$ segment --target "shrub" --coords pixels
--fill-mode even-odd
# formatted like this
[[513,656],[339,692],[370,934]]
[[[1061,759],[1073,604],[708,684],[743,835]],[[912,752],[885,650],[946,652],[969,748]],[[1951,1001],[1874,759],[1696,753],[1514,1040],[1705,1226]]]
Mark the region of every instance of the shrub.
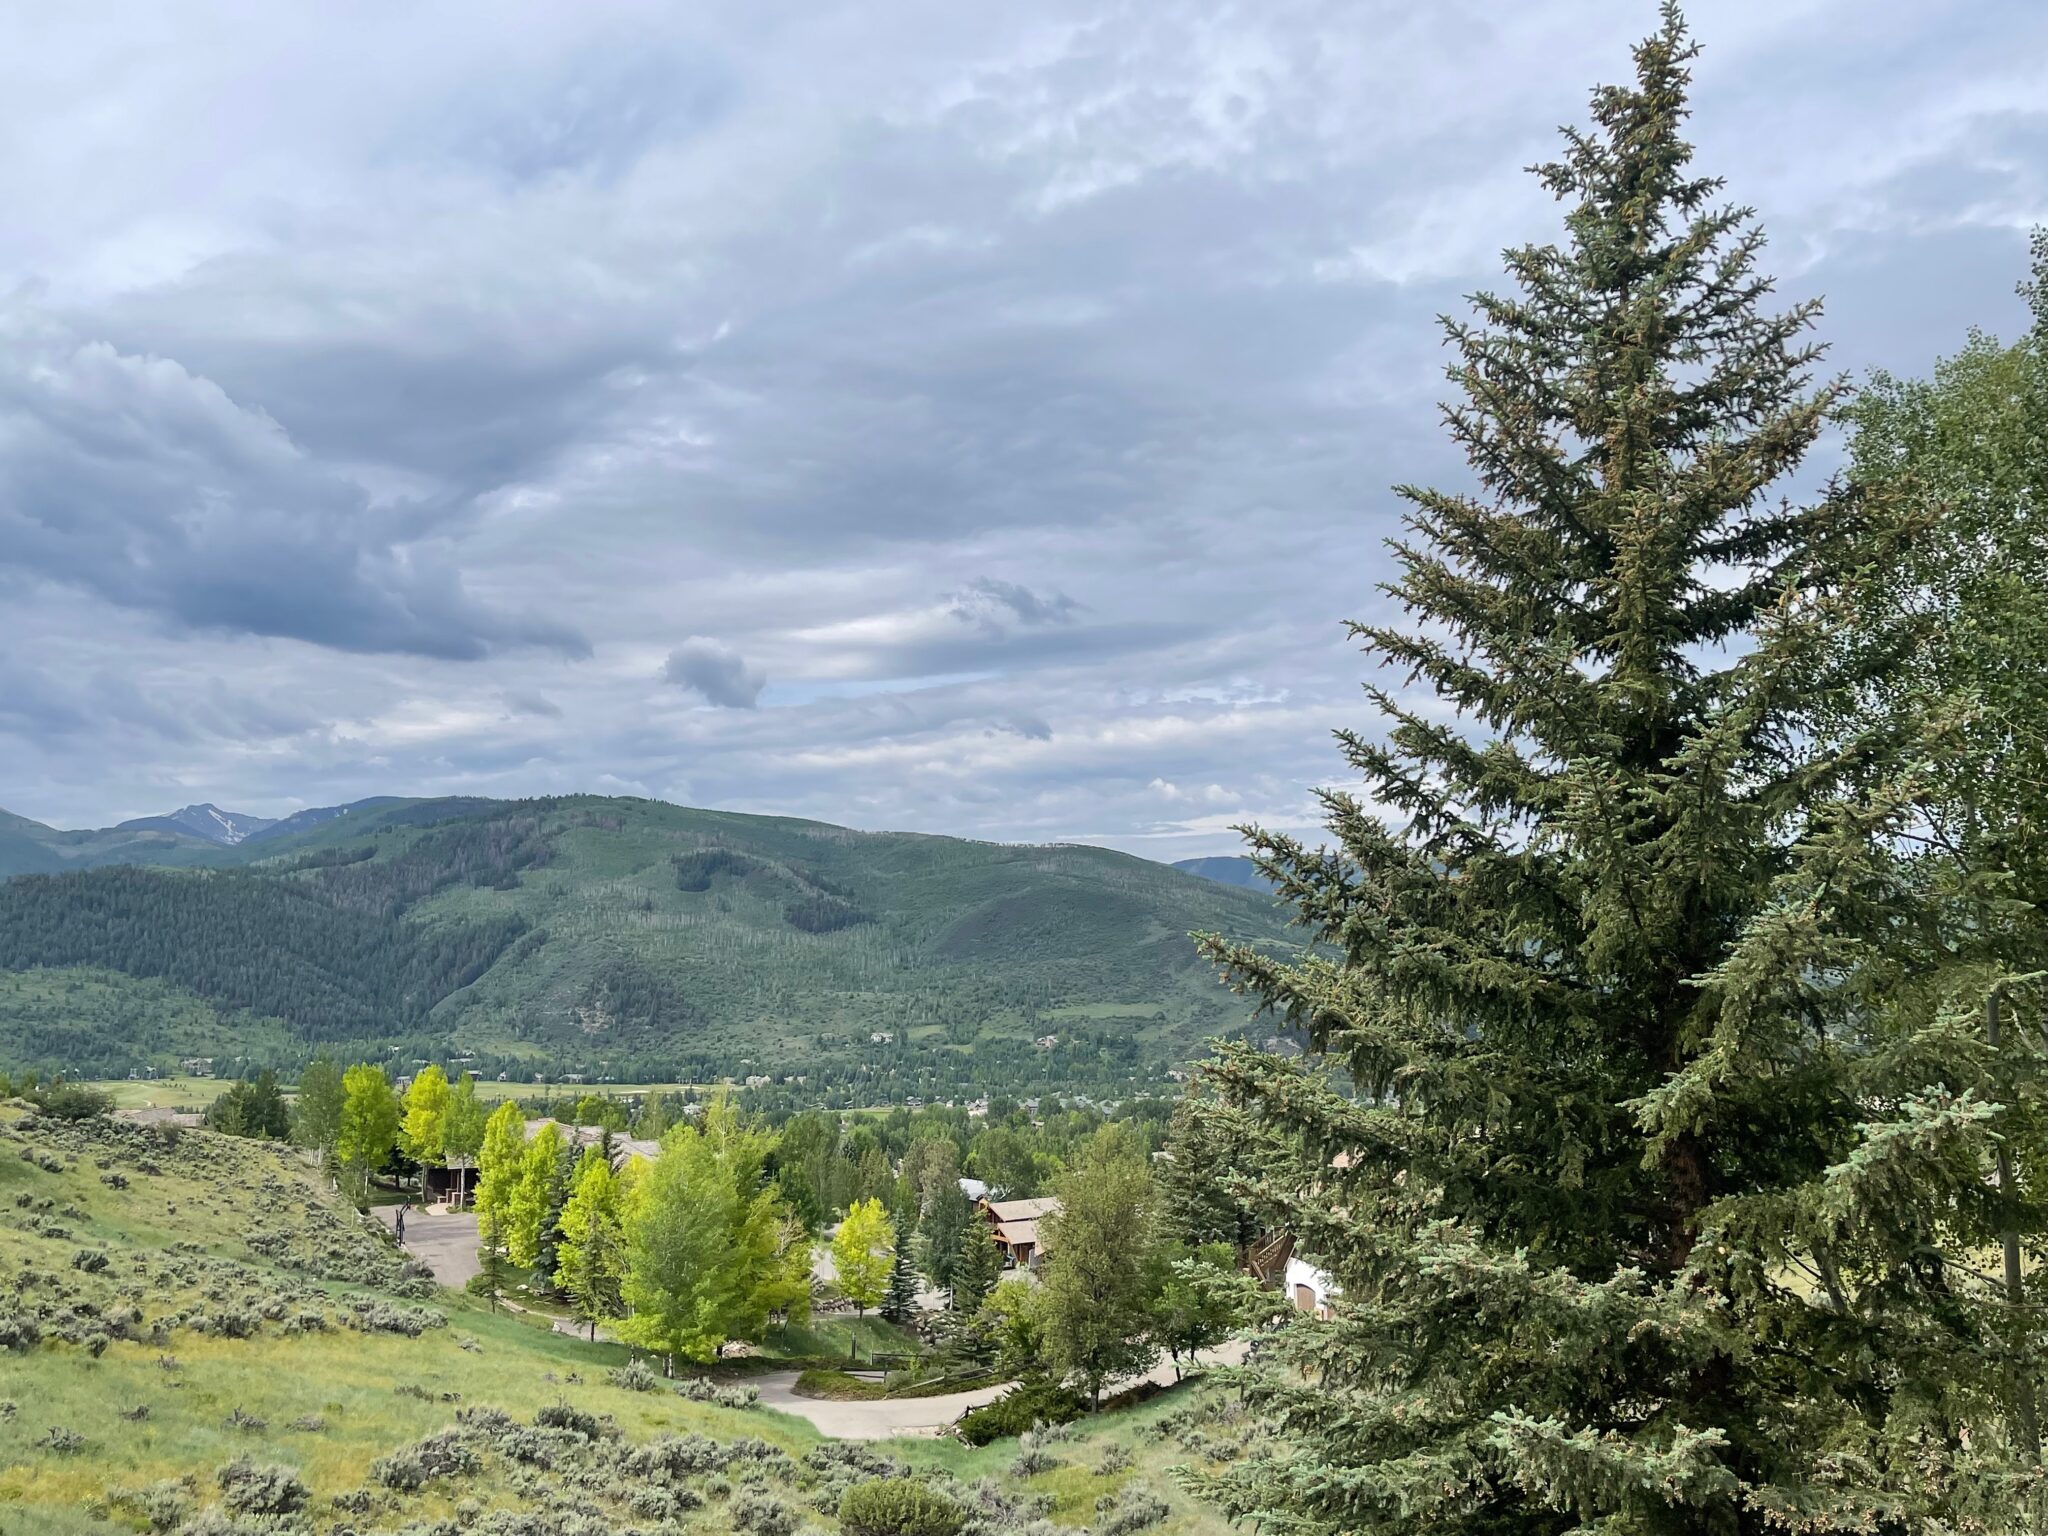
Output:
[[61,1084],[53,1087],[29,1093],[26,1097],[35,1104],[39,1112],[57,1119],[75,1122],[104,1117],[113,1109],[113,1098],[108,1094],[76,1084]]
[[839,1504],[837,1513],[846,1536],[958,1536],[966,1521],[967,1513],[958,1503],[915,1479],[894,1476],[860,1483],[846,1491]]
[[43,1437],[36,1442],[39,1448],[46,1449],[55,1454],[68,1455],[80,1453],[85,1447],[86,1442],[83,1436],[65,1426],[49,1426]]
[[536,1426],[569,1431],[594,1442],[605,1434],[605,1426],[597,1416],[577,1409],[565,1402],[560,1401],[542,1407],[535,1415]]
[[376,1481],[401,1492],[417,1491],[434,1478],[471,1474],[481,1470],[481,1461],[460,1430],[446,1430],[373,1462],[370,1473]]
[[628,1451],[622,1462],[628,1475],[643,1481],[669,1480],[673,1481],[722,1469],[731,1458],[728,1450],[703,1435],[693,1433],[685,1435],[664,1435]]
[[1133,1485],[1111,1501],[1106,1517],[1096,1527],[1097,1536],[1127,1536],[1160,1523],[1170,1514],[1170,1505],[1143,1485]]
[[636,1357],[623,1366],[612,1370],[608,1374],[610,1382],[615,1386],[631,1391],[644,1392],[656,1390],[660,1379],[645,1361]]
[[728,1516],[732,1528],[749,1536],[793,1536],[799,1522],[798,1514],[780,1499],[767,1493],[748,1491],[732,1502]]
[[153,1484],[142,1493],[139,1500],[144,1517],[154,1532],[170,1532],[181,1526],[190,1515],[193,1501],[191,1491],[185,1482],[178,1480],[163,1480]]
[[956,1432],[970,1445],[980,1446],[1008,1436],[1021,1435],[1042,1424],[1065,1424],[1083,1415],[1088,1403],[1080,1394],[1044,1381],[1023,1385],[983,1408],[970,1411],[957,1421]]
[[1028,1477],[1052,1470],[1062,1465],[1061,1461],[1050,1453],[1037,1435],[1028,1432],[1020,1436],[1018,1454],[1011,1468],[1012,1475],[1019,1477]]
[[267,1429],[267,1419],[248,1413],[238,1404],[222,1422],[224,1428],[252,1433],[260,1433]]
[[1135,1463],[1132,1454],[1122,1443],[1111,1442],[1103,1447],[1096,1469],[1100,1475],[1112,1476],[1128,1470]]
[[286,1515],[298,1512],[306,1507],[310,1494],[295,1468],[282,1465],[258,1465],[246,1458],[239,1458],[217,1469],[216,1478],[222,1492],[222,1501],[228,1510],[237,1514]]

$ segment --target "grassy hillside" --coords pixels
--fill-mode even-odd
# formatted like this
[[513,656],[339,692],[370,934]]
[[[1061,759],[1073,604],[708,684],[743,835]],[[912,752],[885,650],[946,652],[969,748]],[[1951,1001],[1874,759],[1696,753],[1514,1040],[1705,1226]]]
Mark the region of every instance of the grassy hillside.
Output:
[[[16,1033],[0,1028],[0,1057],[109,1075],[176,1053],[282,1059],[328,1043],[422,1054],[464,1051],[518,1076],[543,1067],[625,1079],[701,1080],[743,1071],[892,1086],[1117,1084],[1192,1057],[1206,1037],[1243,1027],[1245,1011],[1195,956],[1188,934],[1211,930],[1284,943],[1282,920],[1265,899],[1126,855],[1086,847],[1019,847],[694,810],[645,801],[578,798],[538,802],[397,802],[218,854],[240,865],[210,870],[118,868],[0,882],[0,968],[45,976],[0,992],[0,1027],[25,990],[48,1001],[49,971],[89,968],[103,991],[73,993],[75,1018],[38,1025],[39,1054],[6,1044]],[[153,979],[216,1010],[213,1024],[193,1010],[123,1058],[121,1012],[137,1006],[108,975]],[[62,1057],[67,1027],[80,1055]]]
[[1140,1505],[1139,1484],[1160,1495],[1158,1536],[1221,1536],[1222,1522],[1173,1491],[1167,1464],[1237,1452],[1212,1422],[1221,1398],[1181,1394],[1090,1425],[1054,1449],[1053,1464],[1021,1476],[1011,1466],[1017,1447],[904,1442],[872,1448],[824,1443],[805,1422],[754,1408],[615,1384],[608,1375],[626,1356],[432,1286],[407,1272],[383,1233],[337,1204],[294,1152],[194,1131],[175,1138],[111,1122],[61,1125],[0,1106],[0,1529],[7,1532],[268,1531],[284,1536],[353,1532],[632,1533],[833,1531],[839,1491],[863,1477],[917,1471],[977,1508],[988,1536],[1026,1532],[1042,1516],[1074,1529],[1100,1522],[1099,1500]]

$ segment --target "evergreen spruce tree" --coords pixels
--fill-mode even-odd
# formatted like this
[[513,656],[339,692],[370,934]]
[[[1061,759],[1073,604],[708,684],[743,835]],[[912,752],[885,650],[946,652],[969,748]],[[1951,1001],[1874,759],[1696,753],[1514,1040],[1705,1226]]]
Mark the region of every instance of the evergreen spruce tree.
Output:
[[918,1277],[912,1257],[913,1232],[909,1222],[898,1225],[893,1259],[886,1291],[880,1308],[881,1314],[886,1321],[899,1326],[906,1325],[915,1315],[918,1290]]
[[948,1298],[950,1310],[970,1314],[976,1311],[1001,1279],[1002,1257],[989,1224],[984,1220],[974,1219],[964,1235],[959,1258],[953,1269]]
[[1808,1533],[2040,1529],[2030,1393],[2031,1299],[1996,1282],[2000,1233],[2041,1231],[2042,1212],[1994,1155],[1994,1135],[2024,1170],[2040,1145],[2039,1038],[1986,1038],[1978,1003],[2012,979],[1946,963],[1942,906],[1900,849],[1914,817],[1916,733],[1897,717],[1827,741],[1827,701],[1859,686],[1835,641],[1890,534],[1882,505],[1844,490],[1799,508],[1770,495],[1824,428],[1839,391],[1812,383],[1811,307],[1772,312],[1748,210],[1723,206],[1681,136],[1693,48],[1673,7],[1637,51],[1635,83],[1594,93],[1593,119],[1539,175],[1568,208],[1566,241],[1508,253],[1514,296],[1478,295],[1476,323],[1448,323],[1459,401],[1446,417],[1479,482],[1471,495],[1407,489],[1411,529],[1390,594],[1413,623],[1354,627],[1390,674],[1368,690],[1386,729],[1338,738],[1366,794],[1327,793],[1328,845],[1251,831],[1254,852],[1315,941],[1292,958],[1208,940],[1227,976],[1304,1034],[1306,1060],[1228,1050],[1209,1072],[1248,1200],[1342,1289],[1331,1320],[1292,1319],[1246,1387],[1297,1452],[1190,1478],[1230,1514],[1274,1530],[1409,1533]]

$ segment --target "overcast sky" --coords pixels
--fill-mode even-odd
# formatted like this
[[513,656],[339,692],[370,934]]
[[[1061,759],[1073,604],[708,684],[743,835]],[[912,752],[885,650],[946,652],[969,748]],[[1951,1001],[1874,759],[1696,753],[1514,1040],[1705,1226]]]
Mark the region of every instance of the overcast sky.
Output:
[[[604,792],[1007,840],[1086,839],[1164,858],[1230,850],[1233,821],[1303,824],[1309,787],[1338,775],[1330,728],[1370,725],[1338,621],[1376,613],[1398,482],[1459,478],[1433,424],[1443,359],[1432,317],[1495,278],[1500,246],[1554,233],[1558,212],[1524,172],[1655,19],[1649,0],[1031,0],[708,0],[690,5],[326,4],[12,6],[0,29],[0,807],[60,825],[99,825],[200,800],[269,815],[376,794]],[[1836,366],[1920,371],[1975,324],[2015,332],[2027,225],[2048,216],[2048,4],[2018,0],[1698,0],[1698,163],[1759,209],[1787,297],[1825,293]]]

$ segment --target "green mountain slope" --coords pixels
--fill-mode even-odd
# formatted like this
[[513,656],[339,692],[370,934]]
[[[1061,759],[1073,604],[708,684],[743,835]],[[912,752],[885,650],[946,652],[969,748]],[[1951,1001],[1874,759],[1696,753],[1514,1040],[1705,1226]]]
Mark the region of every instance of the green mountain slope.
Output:
[[216,850],[215,845],[185,833],[154,827],[133,827],[70,831],[58,829],[0,810],[0,878],[25,873],[48,873],[126,863],[177,863],[203,860]]
[[1209,856],[1176,861],[1173,868],[1224,884],[1266,893],[1273,889],[1272,884],[1259,870],[1250,858],[1243,856]]
[[[223,1055],[301,1056],[324,1044],[470,1053],[500,1071],[571,1070],[629,1080],[750,1074],[915,1083],[1081,1084],[1149,1074],[1198,1054],[1205,1037],[1242,1028],[1246,1013],[1194,954],[1189,933],[1217,929],[1260,942],[1284,942],[1282,922],[1265,899],[1123,854],[1086,847],[1019,847],[687,809],[647,801],[577,798],[537,802],[398,801],[210,854],[211,869],[128,866],[0,882],[0,971],[74,969],[156,980],[220,1011]],[[93,1059],[37,1062],[111,1072],[161,1058],[119,1059],[116,1030],[76,1030]],[[17,1049],[0,987],[0,1060]],[[179,1046],[201,1054],[193,1029],[179,1029]],[[45,1009],[38,1040],[55,1040]]]

